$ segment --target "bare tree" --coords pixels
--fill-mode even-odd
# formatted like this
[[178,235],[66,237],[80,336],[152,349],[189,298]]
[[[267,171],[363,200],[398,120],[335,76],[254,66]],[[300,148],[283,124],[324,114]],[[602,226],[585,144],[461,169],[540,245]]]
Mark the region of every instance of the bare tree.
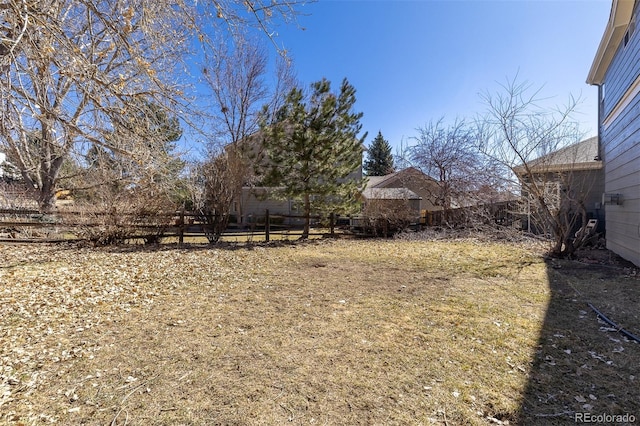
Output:
[[241,216],[243,208],[240,195],[244,185],[251,185],[254,179],[252,163],[259,161],[261,147],[257,138],[252,137],[259,129],[259,120],[262,114],[272,114],[284,101],[285,95],[295,84],[291,63],[281,56],[276,57],[276,68],[273,83],[269,83],[268,58],[266,50],[256,38],[248,38],[244,35],[238,35],[232,44],[224,40],[216,46],[208,57],[204,75],[213,95],[213,109],[218,112],[213,119],[214,127],[214,135],[209,145],[209,152],[207,162],[201,169],[204,173],[205,204],[200,207],[210,227],[217,236],[209,239],[215,241],[227,226],[232,203],[237,200]]
[[453,207],[460,207],[471,202],[471,193],[483,185],[480,153],[475,132],[462,120],[457,120],[451,125],[446,126],[442,118],[436,122],[430,122],[423,127],[418,128],[419,135],[414,138],[415,144],[408,148],[408,155],[410,164],[435,179],[436,184],[432,195],[436,205],[441,206],[444,211],[444,217],[446,222]]
[[[204,41],[211,34],[256,25],[271,36],[270,23],[276,20],[288,20],[295,17],[298,2],[294,0],[271,1],[205,0],[194,2],[183,0],[134,0],[126,2],[103,0],[5,0],[0,5],[0,138],[0,146],[20,171],[25,182],[36,190],[39,207],[44,211],[52,209],[63,161],[68,157],[83,154],[89,145],[99,145],[141,162],[148,156],[146,138],[144,144],[121,145],[116,142],[127,138],[107,139],[113,132],[117,117],[128,114],[144,101],[159,105],[169,111],[184,108],[187,88],[178,77],[185,74],[181,68],[193,37]],[[34,146],[33,137],[39,141]]]
[[[547,229],[553,238],[552,254],[569,257],[575,250],[574,239],[576,228],[584,227],[586,216],[583,197],[585,184],[574,172],[577,159],[571,150],[559,150],[580,140],[582,136],[576,123],[571,119],[579,102],[571,97],[567,105],[550,109],[539,106],[541,99],[540,90],[534,90],[531,84],[513,79],[506,82],[496,94],[486,93],[482,96],[487,108],[486,113],[479,121],[479,136],[483,141],[483,152],[506,169],[505,178],[513,180],[520,185],[527,214],[536,220],[536,224],[543,230]],[[558,155],[566,157],[559,161]],[[557,167],[560,161],[564,166]]]
[[[177,49],[186,41],[186,34],[180,26],[172,29],[154,24],[164,20],[169,12],[161,10],[159,4],[140,4],[142,11],[137,13],[134,4],[126,6],[120,3],[51,0],[30,3],[26,6],[28,23],[21,39],[13,50],[2,58],[5,64],[0,94],[3,107],[0,123],[3,146],[12,162],[20,169],[23,179],[38,191],[38,202],[41,209],[47,211],[53,207],[54,195],[63,162],[83,144],[91,142],[135,155],[135,150],[114,146],[104,136],[114,131],[112,125],[120,115],[127,113],[136,99],[164,95],[163,99],[175,98],[172,88],[162,82],[166,72],[172,69],[179,56]],[[172,37],[176,42],[160,45],[159,41]]]
[[17,46],[26,32],[29,22],[29,17],[28,4],[27,0],[15,0],[13,1],[6,1],[0,4],[0,59],[12,55]]
[[202,219],[206,225],[205,232],[210,243],[217,242],[228,225],[230,207],[238,195],[238,188],[242,187],[246,174],[246,167],[244,159],[234,150],[223,150],[202,166],[201,172],[204,179],[202,203],[199,209]]
[[266,49],[259,39],[245,35],[238,35],[231,44],[228,40],[219,41],[207,55],[203,73],[213,96],[214,128],[216,139],[224,144],[236,144],[257,131],[259,127],[259,117],[265,106],[271,111],[275,111],[284,101],[285,95],[295,84],[291,63],[283,56],[276,56],[276,69],[273,84],[268,80],[270,76],[268,72],[269,56]]

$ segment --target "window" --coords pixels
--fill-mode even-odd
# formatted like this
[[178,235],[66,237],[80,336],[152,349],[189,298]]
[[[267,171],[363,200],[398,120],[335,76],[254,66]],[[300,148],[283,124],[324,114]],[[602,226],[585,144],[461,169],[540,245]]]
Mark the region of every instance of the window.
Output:
[[624,37],[624,39],[623,44],[625,48],[631,39],[635,31],[636,19],[636,11],[634,11],[634,12]]

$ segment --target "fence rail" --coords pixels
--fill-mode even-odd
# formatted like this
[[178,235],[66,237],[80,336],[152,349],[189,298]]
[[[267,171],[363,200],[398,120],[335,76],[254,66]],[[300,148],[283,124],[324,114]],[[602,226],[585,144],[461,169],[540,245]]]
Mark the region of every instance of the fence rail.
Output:
[[[129,240],[175,238],[180,243],[190,240],[206,239],[211,233],[203,213],[184,211],[148,214],[132,213],[88,212],[74,211],[60,211],[44,214],[36,210],[26,209],[0,209],[0,242],[58,242],[88,239],[81,236],[88,231],[100,232],[100,228],[116,227],[127,228],[130,234],[123,238]],[[304,220],[304,216],[284,215],[270,215],[267,209],[264,215],[245,225],[230,223],[220,236],[224,239],[245,237],[246,241],[261,237],[268,242],[272,236],[294,236],[301,233],[303,226],[299,224],[284,224],[287,220],[291,222]],[[310,216],[311,224],[309,236],[318,236],[335,233],[335,216],[330,214],[328,226],[322,226],[320,216]]]
[[[0,242],[54,242],[80,240],[92,240],[85,235],[98,234],[105,229],[126,229],[128,233],[120,238],[127,241],[142,240],[146,242],[164,239],[175,239],[181,244],[187,241],[198,241],[210,238],[212,231],[206,217],[203,213],[186,211],[141,213],[97,212],[62,210],[49,213],[44,213],[31,209],[0,209]],[[458,221],[463,217],[475,213],[470,209],[458,209],[445,212],[441,211],[429,212],[424,210],[414,223],[395,223],[388,219],[379,218],[375,219],[358,216],[343,217],[332,214],[326,217],[310,216],[311,224],[309,236],[313,237],[343,233],[370,236],[389,236],[401,228],[409,228],[415,230],[431,226],[441,226],[452,221]],[[223,240],[248,240],[261,239],[268,242],[273,238],[287,239],[298,236],[302,233],[304,216],[272,214],[266,209],[264,215],[255,217],[250,223],[242,224],[230,223],[220,235]],[[513,220],[508,204],[503,203],[494,208],[490,216],[495,223],[508,224]]]

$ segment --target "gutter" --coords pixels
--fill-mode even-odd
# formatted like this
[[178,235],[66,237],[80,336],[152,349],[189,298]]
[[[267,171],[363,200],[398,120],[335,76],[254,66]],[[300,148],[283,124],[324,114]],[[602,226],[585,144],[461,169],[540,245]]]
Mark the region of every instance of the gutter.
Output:
[[604,81],[604,77],[609,66],[613,58],[631,20],[635,4],[635,0],[613,0],[609,19],[590,70],[586,82],[591,85],[602,85]]

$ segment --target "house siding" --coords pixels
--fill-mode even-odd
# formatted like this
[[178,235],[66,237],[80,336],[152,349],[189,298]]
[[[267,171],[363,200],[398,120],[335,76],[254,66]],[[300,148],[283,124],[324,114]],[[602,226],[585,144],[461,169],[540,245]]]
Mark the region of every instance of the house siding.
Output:
[[[640,95],[636,95],[615,119],[602,128],[602,149],[605,167],[605,192],[622,194],[623,201],[621,205],[606,205],[606,231],[607,247],[621,256],[640,266]],[[620,46],[605,76],[606,94],[604,100],[604,120],[622,98],[640,74],[640,28],[637,28],[626,47]]]
[[[246,187],[242,189],[242,194],[239,200],[235,202],[231,212],[236,218],[237,223],[244,226],[254,223],[263,221],[266,211],[269,210],[270,215],[275,216],[279,215],[288,216],[293,216],[303,214],[294,207],[294,203],[290,200],[282,200],[269,197],[264,197],[269,189],[261,188],[252,188]],[[286,218],[284,223],[297,223],[297,221],[291,218]]]
[[[624,44],[624,37],[605,75],[604,117],[608,116],[623,97],[627,90],[640,74],[640,61],[637,60],[640,56],[640,37],[638,36],[640,31],[640,22],[638,22],[634,31],[626,46]],[[633,14],[637,14],[640,7],[640,2],[635,5]]]
[[405,171],[397,172],[393,178],[385,181],[376,187],[381,188],[408,188],[422,198],[419,203],[419,210],[436,211],[442,210],[442,206],[436,206],[434,202],[434,195],[437,189],[437,185],[433,180],[422,173],[417,171],[413,172],[409,169],[405,169]]

